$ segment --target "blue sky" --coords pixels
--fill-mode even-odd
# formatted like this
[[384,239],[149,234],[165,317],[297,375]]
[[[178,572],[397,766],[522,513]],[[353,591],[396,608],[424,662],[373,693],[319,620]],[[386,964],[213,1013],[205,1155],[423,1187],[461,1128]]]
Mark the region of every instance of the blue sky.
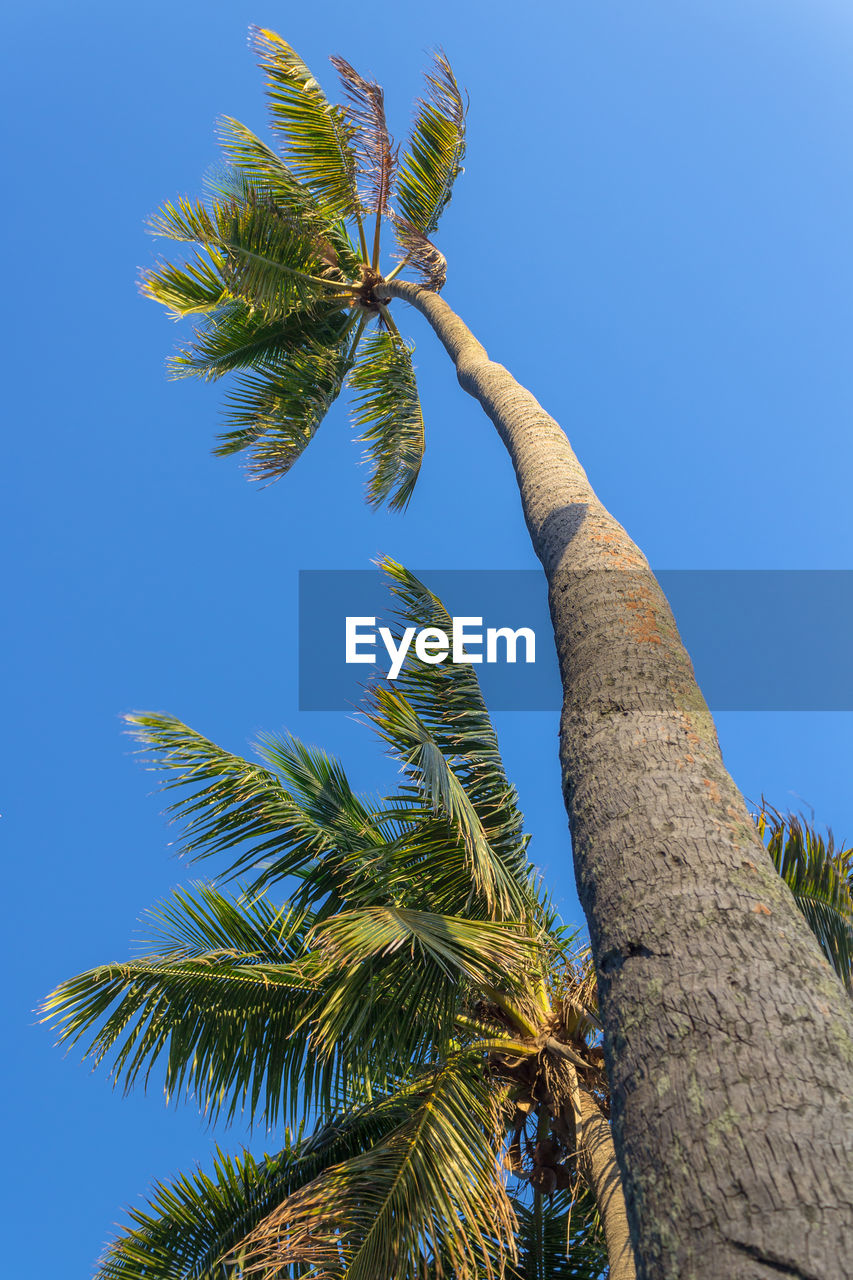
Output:
[[[438,238],[450,264],[446,294],[486,345],[566,427],[601,496],[659,568],[851,568],[853,257],[849,240],[853,202],[853,20],[843,3],[718,0],[537,4],[461,3],[292,6],[265,3],[31,4],[5,16],[4,346],[6,370],[5,560],[3,834],[11,885],[6,905],[12,973],[5,983],[7,1138],[8,1271],[86,1276],[123,1204],[136,1202],[150,1181],[207,1159],[214,1139],[236,1147],[242,1133],[211,1134],[190,1108],[166,1111],[157,1085],[126,1100],[72,1056],[64,1060],[30,1011],[53,983],[96,963],[125,956],[140,912],[193,872],[172,859],[153,781],[132,759],[117,717],[130,708],[166,709],[238,751],[259,731],[287,728],[343,756],[357,784],[373,791],[390,775],[364,732],[342,713],[297,713],[295,604],[299,568],[365,568],[381,552],[415,568],[534,568],[509,466],[489,424],[457,388],[450,366],[417,316],[408,315],[428,425],[428,460],[406,517],[368,511],[346,412],[337,408],[296,470],[276,487],[255,490],[234,463],[209,457],[221,389],[166,381],[164,366],[179,333],[135,288],[136,271],[154,255],[143,220],[164,198],[197,189],[215,155],[214,120],[226,112],[263,131],[261,82],[245,43],[249,22],[277,28],[332,87],[325,58],[336,51],[385,84],[393,126],[404,133],[428,47],[443,43],[471,97],[468,164]],[[850,714],[725,713],[717,718],[726,761],[746,796],[813,810],[852,839]],[[497,717],[507,765],[520,790],[537,859],[571,919],[577,919],[556,761],[557,710]]]

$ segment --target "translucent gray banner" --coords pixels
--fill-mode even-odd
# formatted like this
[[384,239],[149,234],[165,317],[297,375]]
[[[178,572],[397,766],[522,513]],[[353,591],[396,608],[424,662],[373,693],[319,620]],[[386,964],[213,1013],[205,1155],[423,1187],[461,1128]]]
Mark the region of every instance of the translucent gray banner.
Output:
[[[712,710],[771,711],[853,711],[853,665],[850,660],[853,629],[853,570],[663,570],[655,574],[669,600],[703,692]],[[416,570],[417,576],[442,600],[449,614],[465,621],[465,653],[482,657],[475,669],[491,710],[554,710],[560,707],[561,694],[543,574],[536,570]],[[371,679],[385,679],[401,658],[406,637],[384,574],[371,570],[306,570],[299,574],[299,710],[350,710],[360,702],[363,688]],[[409,636],[407,653],[419,651],[427,661],[453,661],[452,638]]]

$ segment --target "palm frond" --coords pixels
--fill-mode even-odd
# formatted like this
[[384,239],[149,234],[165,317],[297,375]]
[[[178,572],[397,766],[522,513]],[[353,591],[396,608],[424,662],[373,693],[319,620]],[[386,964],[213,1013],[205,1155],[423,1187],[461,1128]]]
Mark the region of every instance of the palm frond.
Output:
[[238,296],[270,317],[280,317],[297,308],[309,308],[341,286],[328,273],[337,269],[324,259],[322,247],[294,212],[279,208],[272,198],[241,180],[239,197],[211,200],[209,205],[183,198],[165,204],[148,222],[152,234],[184,243],[200,245],[207,249],[210,262],[218,265],[224,287],[230,296]]
[[405,1088],[396,1096],[336,1117],[308,1135],[287,1133],[284,1148],[275,1155],[256,1159],[246,1151],[241,1157],[229,1157],[217,1150],[211,1175],[199,1169],[170,1183],[157,1182],[145,1208],[128,1210],[129,1224],[109,1246],[95,1280],[219,1280],[240,1275],[239,1253],[232,1270],[223,1260],[288,1197],[333,1166],[389,1135],[413,1105]]
[[271,1280],[289,1266],[309,1267],[313,1280],[374,1280],[378,1275],[407,1278],[421,1275],[439,1257],[458,1280],[499,1275],[503,1258],[514,1255],[514,1216],[495,1162],[499,1131],[494,1100],[477,1061],[462,1059],[437,1068],[422,1090],[418,1106],[404,1123],[368,1150],[333,1167],[284,1202],[240,1246],[244,1266]]
[[249,454],[248,471],[252,479],[264,482],[277,480],[287,473],[309,445],[342,389],[346,377],[352,366],[352,348],[344,345],[325,345],[307,336],[301,346],[290,349],[284,362],[265,371],[239,376],[227,398],[223,414],[227,429],[221,433],[214,452],[218,457],[245,451]]
[[455,179],[461,171],[465,147],[465,103],[447,58],[441,51],[435,54],[433,72],[427,76],[427,98],[419,100],[407,152],[402,161],[396,183],[397,204],[402,217],[425,236],[429,236],[435,231],[442,213],[451,197]]
[[166,306],[175,320],[194,314],[207,315],[229,300],[230,295],[223,281],[224,259],[218,250],[211,248],[182,264],[161,262],[141,274],[140,287],[142,294]]
[[155,1067],[163,1061],[166,1098],[193,1097],[203,1113],[215,1119],[223,1111],[229,1119],[243,1110],[274,1124],[283,1103],[291,1115],[319,1100],[328,1110],[341,1072],[333,1054],[317,1055],[311,1040],[311,1022],[324,1001],[322,979],[306,954],[305,936],[313,921],[300,911],[272,912],[265,904],[243,898],[233,902],[209,887],[180,891],[155,916],[168,931],[154,955],[98,967],[61,984],[44,1003],[44,1016],[57,1028],[61,1044],[84,1044],[84,1055],[98,1065],[111,1058],[111,1075],[128,1090],[141,1079],[147,1084]]
[[232,299],[212,311],[198,329],[193,344],[177,353],[170,362],[170,371],[173,377],[195,377],[205,380],[215,380],[230,372],[249,368],[273,375],[286,367],[289,359],[314,344],[324,348],[334,347],[348,316],[333,303],[309,313],[296,311],[281,319],[270,319],[240,299]]
[[396,154],[385,116],[384,91],[378,83],[365,79],[343,58],[334,55],[330,60],[338,73],[351,105],[348,113],[356,129],[352,144],[357,160],[358,169],[365,181],[364,205],[371,211],[380,214],[387,212],[396,159]]
[[[227,751],[177,719],[161,713],[139,713],[125,717],[143,750],[152,751],[151,766],[165,773],[164,790],[183,793],[169,808],[170,817],[183,827],[180,849],[193,859],[229,854],[226,876],[251,873],[253,893],[276,880],[295,875],[306,880],[305,906],[320,906],[330,894],[334,910],[343,899],[358,856],[370,857],[371,851],[381,847],[386,835],[382,816],[354,795],[338,762],[317,751],[312,752],[293,738],[264,738],[262,752],[271,769]],[[315,871],[315,883],[307,884],[308,872]],[[370,874],[376,873],[376,861],[370,863]]]
[[403,765],[418,795],[423,796],[434,813],[444,818],[465,846],[472,883],[471,896],[480,895],[493,918],[515,918],[527,898],[517,879],[490,843],[479,814],[460,776],[449,762],[431,728],[419,716],[400,691],[376,684],[370,691],[371,707],[369,715],[379,734],[390,746]]
[[517,1240],[518,1260],[508,1271],[507,1280],[597,1280],[607,1275],[608,1261],[606,1247],[593,1196],[586,1187],[579,1186],[575,1198],[567,1189],[547,1197],[538,1193],[532,1205],[513,1195],[512,1201],[518,1224]]
[[406,265],[413,267],[421,276],[423,284],[434,292],[440,292],[446,282],[447,272],[447,262],[444,256],[432,242],[410,222],[398,217],[394,219],[394,225],[400,249],[395,256]]
[[[494,857],[500,861],[504,878],[514,881],[519,896],[529,902],[532,898],[531,871],[526,852],[528,838],[523,833],[523,819],[515,790],[506,777],[495,732],[473,666],[446,662],[430,665],[411,659],[406,660],[393,688],[412,709],[459,782]],[[453,622],[438,597],[404,567],[387,558],[381,563],[399,603],[398,615],[406,624],[442,630],[452,640]],[[373,708],[373,719],[382,733],[394,728],[383,722],[382,698]]]
[[342,220],[359,212],[359,203],[356,185],[356,162],[352,147],[354,131],[342,109],[329,103],[311,71],[288,44],[272,31],[252,28],[253,43],[266,77],[267,90],[273,126],[285,145],[285,158],[300,181],[306,184],[330,218]]
[[279,209],[298,219],[304,233],[310,236],[321,258],[330,266],[339,268],[348,279],[357,279],[359,274],[359,259],[350,239],[344,222],[328,214],[306,185],[297,178],[280,157],[245,125],[230,117],[222,117],[219,123],[220,142],[227,160],[237,173],[256,190],[270,197]]
[[765,803],[758,816],[759,831],[779,873],[791,890],[799,907],[833,968],[849,990],[853,991],[853,849],[836,848],[831,830],[824,838],[795,814],[784,816]]
[[367,455],[373,465],[367,492],[368,500],[375,506],[387,501],[392,509],[404,509],[410,500],[420,472],[425,446],[423,419],[410,348],[397,333],[375,329],[361,345],[358,361],[349,378],[350,385],[356,393],[353,404],[353,424],[364,431],[360,439],[368,445]]

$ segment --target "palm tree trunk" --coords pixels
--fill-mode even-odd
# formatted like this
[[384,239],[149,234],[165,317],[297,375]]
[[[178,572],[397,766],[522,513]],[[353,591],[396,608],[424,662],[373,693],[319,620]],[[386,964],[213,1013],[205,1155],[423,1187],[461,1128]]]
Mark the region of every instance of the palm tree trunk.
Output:
[[779,1276],[839,1280],[853,1254],[853,1004],[839,984],[764,849],[738,790],[724,768],[714,727],[667,603],[641,552],[599,502],[562,429],[482,346],[440,297],[414,284],[394,279],[382,291],[413,304],[429,322],[456,366],[459,382],[485,409],[511,456],[532,543],[544,568],[564,693],[560,738],[563,790],[570,821],[578,892],[587,917],[598,981],[613,1106],[613,1127],[640,1280],[778,1280]]
[[574,1114],[577,1148],[580,1156],[583,1175],[594,1195],[604,1233],[609,1263],[609,1280],[636,1280],[637,1273],[631,1243],[622,1183],[616,1158],[610,1125],[591,1095],[579,1085],[577,1073],[572,1065],[567,1063],[570,1079],[571,1101]]

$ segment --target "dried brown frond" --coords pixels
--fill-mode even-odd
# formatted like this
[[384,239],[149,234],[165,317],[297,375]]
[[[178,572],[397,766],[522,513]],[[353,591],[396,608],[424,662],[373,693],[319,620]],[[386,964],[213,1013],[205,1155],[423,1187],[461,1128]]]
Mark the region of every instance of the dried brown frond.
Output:
[[387,213],[391,185],[396,167],[397,155],[386,121],[384,105],[384,91],[378,83],[365,79],[343,58],[334,55],[330,60],[338,73],[350,103],[348,115],[359,131],[356,142],[360,170],[366,182],[367,207],[382,214]]
[[394,222],[401,248],[395,255],[398,259],[411,265],[422,275],[424,284],[433,292],[440,292],[446,282],[447,272],[447,262],[440,250],[421,232],[411,223],[400,217],[395,217]]

